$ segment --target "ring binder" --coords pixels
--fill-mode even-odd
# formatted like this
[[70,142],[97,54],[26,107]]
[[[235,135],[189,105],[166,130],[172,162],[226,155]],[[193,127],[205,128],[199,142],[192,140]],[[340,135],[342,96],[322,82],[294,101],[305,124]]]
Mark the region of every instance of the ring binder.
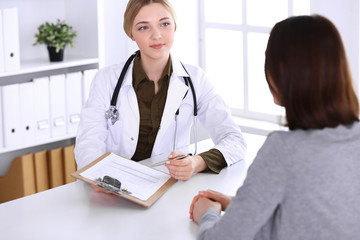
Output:
[[44,129],[45,129],[49,128],[49,125],[48,120],[43,120],[45,121],[38,121],[38,129],[41,129],[39,130]]
[[74,114],[70,116],[70,123],[76,123],[80,122],[80,114]]
[[115,193],[128,194],[132,194],[125,188],[121,189],[121,183],[118,179],[105,175],[102,180],[101,178],[96,179],[96,185],[108,191]]
[[54,126],[57,127],[65,125],[65,117],[61,117],[54,119]]

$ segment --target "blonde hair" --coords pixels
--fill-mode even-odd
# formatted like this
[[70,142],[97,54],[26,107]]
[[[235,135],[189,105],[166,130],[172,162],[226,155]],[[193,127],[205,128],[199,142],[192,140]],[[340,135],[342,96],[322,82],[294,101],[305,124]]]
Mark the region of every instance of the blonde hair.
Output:
[[171,14],[175,24],[175,30],[176,28],[176,17],[175,12],[172,6],[168,0],[129,0],[124,15],[124,20],[123,27],[126,34],[131,38],[132,38],[132,26],[135,18],[139,12],[141,8],[152,3],[158,3],[164,6],[170,13]]

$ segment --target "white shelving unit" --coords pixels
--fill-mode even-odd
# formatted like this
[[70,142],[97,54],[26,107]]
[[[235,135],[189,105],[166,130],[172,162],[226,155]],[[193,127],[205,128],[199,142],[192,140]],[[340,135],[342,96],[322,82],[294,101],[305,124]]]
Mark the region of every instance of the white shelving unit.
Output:
[[[11,8],[17,8],[18,12],[20,52],[20,69],[10,72],[0,72],[0,86],[11,84],[31,81],[33,78],[73,72],[97,68],[104,65],[104,59],[105,53],[99,53],[101,48],[99,44],[99,32],[105,32],[98,30],[99,22],[98,16],[99,6],[104,3],[102,0],[53,0],[49,1],[39,0],[0,0],[0,9]],[[64,62],[49,62],[46,46],[42,45],[38,46],[33,46],[35,39],[34,35],[37,31],[37,27],[46,21],[55,23],[57,19],[63,20],[77,31],[77,36],[74,43],[75,48],[65,47]],[[8,148],[0,148],[0,176],[6,174],[7,170],[11,163],[12,159],[18,156],[44,149],[50,149],[67,145],[74,143],[74,135],[67,135],[57,138],[51,138],[39,141],[34,141],[31,145]]]
[[36,72],[42,72],[56,70],[64,69],[74,67],[79,67],[89,65],[95,65],[99,63],[98,58],[82,58],[70,56],[71,57],[67,57],[67,59],[62,62],[51,62],[50,63],[48,59],[40,58],[42,59],[25,60],[21,62],[21,67],[19,70],[11,72],[1,72],[0,75],[0,79],[3,79],[7,77],[10,77],[18,75],[35,73]]
[[[48,148],[47,147],[43,145],[54,145],[56,146],[58,144],[53,144],[58,142],[70,140],[70,142],[73,142],[72,138],[76,137],[74,136],[76,135],[63,135],[65,136],[58,137],[54,137],[49,139],[45,139],[34,141],[32,144],[19,146],[11,147],[4,148],[0,149],[0,154],[13,153],[11,152],[23,151],[23,149],[26,153],[31,152],[32,149],[31,148],[35,147],[44,146],[44,148]],[[3,159],[0,160],[3,161]]]

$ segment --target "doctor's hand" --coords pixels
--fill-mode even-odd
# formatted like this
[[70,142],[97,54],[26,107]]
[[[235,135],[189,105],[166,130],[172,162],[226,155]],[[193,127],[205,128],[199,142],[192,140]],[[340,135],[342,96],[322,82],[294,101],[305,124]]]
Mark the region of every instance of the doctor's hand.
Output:
[[222,212],[223,211],[225,211],[230,203],[232,198],[231,197],[231,196],[212,190],[208,190],[206,191],[199,191],[198,195],[195,196],[191,204],[189,214],[190,212],[190,219],[193,219],[194,221],[194,208],[197,201],[201,198],[206,198],[210,200],[218,202],[220,204]]
[[168,162],[165,165],[168,169],[171,176],[176,179],[181,180],[189,180],[192,175],[192,174],[197,172],[204,171],[207,167],[206,163],[205,162],[202,157],[198,155],[194,156],[189,156],[185,158],[176,160],[173,159],[181,155],[185,154],[181,152],[172,152]]

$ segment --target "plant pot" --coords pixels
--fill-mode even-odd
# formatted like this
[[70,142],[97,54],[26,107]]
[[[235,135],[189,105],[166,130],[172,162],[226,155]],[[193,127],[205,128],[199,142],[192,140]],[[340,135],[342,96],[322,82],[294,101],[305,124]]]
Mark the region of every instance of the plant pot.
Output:
[[55,47],[50,47],[48,46],[47,48],[48,50],[50,62],[56,62],[63,61],[64,51],[64,49],[60,49],[57,53]]

